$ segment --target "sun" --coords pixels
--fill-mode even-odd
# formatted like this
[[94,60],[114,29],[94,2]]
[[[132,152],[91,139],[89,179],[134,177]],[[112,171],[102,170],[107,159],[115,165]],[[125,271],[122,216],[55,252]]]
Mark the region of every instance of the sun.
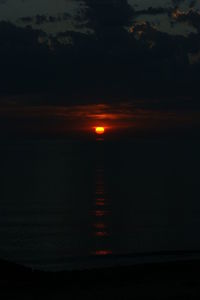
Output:
[[102,135],[103,133],[104,135],[105,129],[104,127],[103,127],[95,127],[95,130],[96,134]]

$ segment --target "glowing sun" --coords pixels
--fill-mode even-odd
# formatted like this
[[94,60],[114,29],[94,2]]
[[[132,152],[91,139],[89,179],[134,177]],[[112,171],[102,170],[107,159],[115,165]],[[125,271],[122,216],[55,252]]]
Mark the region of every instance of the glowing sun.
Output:
[[104,134],[105,130],[105,128],[103,127],[95,127],[95,130],[96,134],[100,134],[98,135]]

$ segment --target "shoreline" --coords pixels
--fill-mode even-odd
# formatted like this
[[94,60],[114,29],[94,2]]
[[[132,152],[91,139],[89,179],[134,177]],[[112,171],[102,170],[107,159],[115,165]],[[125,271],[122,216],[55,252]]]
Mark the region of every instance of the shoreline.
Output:
[[168,299],[195,299],[200,298],[200,260],[189,260],[173,262],[155,263],[143,264],[131,266],[119,266],[97,269],[77,271],[67,271],[53,272],[37,271],[27,267],[1,260],[0,261],[0,295],[2,299],[17,296],[27,299],[35,299],[36,295],[38,299],[56,299],[63,299],[63,295],[69,299],[80,299],[81,296],[90,299]]

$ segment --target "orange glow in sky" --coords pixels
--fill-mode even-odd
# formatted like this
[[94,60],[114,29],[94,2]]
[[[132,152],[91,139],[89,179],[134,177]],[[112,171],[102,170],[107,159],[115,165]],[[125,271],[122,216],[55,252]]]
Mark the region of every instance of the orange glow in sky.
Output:
[[[160,100],[152,100],[152,109],[150,108],[151,101],[145,109],[146,100],[137,100],[133,103],[125,102],[124,103],[72,105],[67,106],[41,105],[27,105],[25,99],[21,102],[21,98],[16,100],[16,104],[14,106],[15,100],[6,100],[0,104],[0,118],[3,122],[0,127],[4,128],[5,134],[11,134],[12,135],[21,134],[29,136],[30,134],[42,136],[63,136],[86,137],[95,139],[99,141],[104,139],[104,135],[107,140],[122,138],[126,136],[134,136],[155,134],[159,135],[171,131],[179,132],[183,130],[185,133],[185,128],[200,127],[200,115],[199,111],[191,110],[188,111],[184,110],[169,109],[168,111],[155,109],[156,105],[160,103]],[[12,119],[12,122],[8,121]]]
[[103,134],[104,134],[105,130],[104,127],[95,127],[95,132],[100,135]]

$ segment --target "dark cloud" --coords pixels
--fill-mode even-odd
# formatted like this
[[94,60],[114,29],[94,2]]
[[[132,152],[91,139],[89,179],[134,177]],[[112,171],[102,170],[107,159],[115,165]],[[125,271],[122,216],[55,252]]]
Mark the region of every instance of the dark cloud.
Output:
[[28,17],[30,16],[26,17],[21,17],[19,20],[24,23],[33,23],[34,20],[33,17]]
[[194,8],[197,3],[197,0],[191,0],[189,4],[189,8]]
[[[20,28],[8,22],[0,22],[0,57],[1,61],[0,88],[1,95],[15,94],[20,93],[45,95],[37,98],[37,103],[64,104],[75,101],[82,102],[97,101],[113,102],[125,99],[131,101],[136,98],[151,99],[160,99],[165,103],[184,103],[176,100],[182,98],[192,99],[190,105],[197,105],[198,83],[200,68],[198,60],[191,65],[189,55],[200,52],[200,33],[191,34],[187,37],[181,36],[174,36],[161,32],[148,22],[139,22],[134,18],[139,14],[145,14],[154,15],[168,13],[168,8],[149,8],[145,10],[135,11],[126,0],[101,0],[85,0],[77,19],[86,24],[87,28],[91,30],[89,34],[68,30],[60,32],[55,36],[47,35],[41,30],[36,30],[30,27]],[[43,16],[34,17],[34,22],[41,24],[48,22],[53,22],[57,20],[55,16]],[[63,39],[70,41],[70,43],[62,43]],[[22,21],[27,22],[31,21],[27,19]],[[176,17],[177,22],[181,21]],[[195,18],[190,16],[186,17]]]
[[171,8],[165,7],[149,7],[149,8],[142,10],[138,10],[134,12],[134,16],[145,15],[145,14],[148,15],[153,15],[157,16],[155,15],[165,14],[169,13],[171,10]]
[[176,6],[177,6],[185,2],[185,0],[172,0],[172,3]]
[[191,9],[185,12],[178,9],[177,9],[172,13],[172,17],[178,22],[187,23],[191,25],[195,28],[196,28],[199,33],[200,31],[200,12],[195,10]]
[[84,13],[85,17],[88,21],[90,26],[91,26],[98,31],[100,28],[105,27],[111,26],[117,28],[123,26],[129,26],[133,16],[133,8],[128,4],[127,0],[101,0],[103,1],[95,0],[85,0],[86,8]]
[[66,21],[72,19],[72,17],[71,15],[67,13],[63,13],[55,16],[49,15],[37,15],[33,17],[28,16],[26,17],[22,17],[18,20],[21,22],[26,24],[29,23],[38,25],[42,25],[48,23],[52,23]]

